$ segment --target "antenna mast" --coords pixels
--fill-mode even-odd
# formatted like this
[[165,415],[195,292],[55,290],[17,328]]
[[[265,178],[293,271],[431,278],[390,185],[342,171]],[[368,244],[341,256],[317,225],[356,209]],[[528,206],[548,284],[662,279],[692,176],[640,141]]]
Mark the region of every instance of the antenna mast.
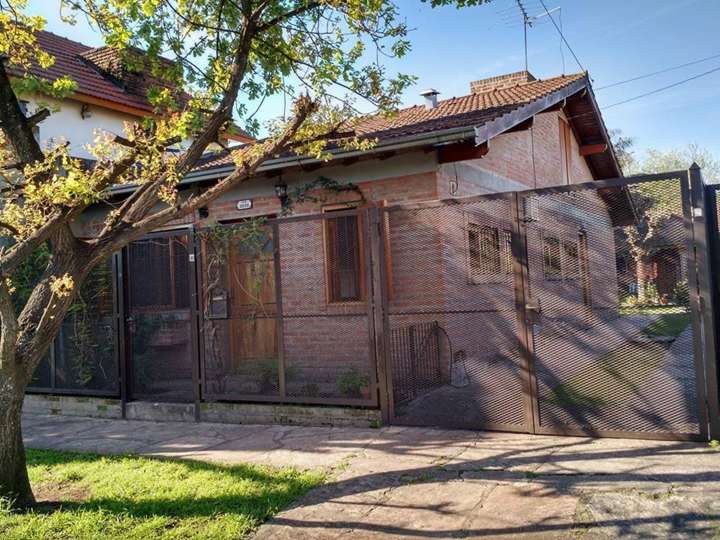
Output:
[[[550,15],[550,14],[561,10],[561,7],[556,7],[550,10],[548,10],[535,16],[529,16],[525,7],[523,4],[522,0],[516,0],[516,2],[523,18],[524,40],[524,49],[525,71],[528,71],[528,28],[532,27],[535,22],[542,18]],[[563,59],[563,65],[564,63],[564,57]]]

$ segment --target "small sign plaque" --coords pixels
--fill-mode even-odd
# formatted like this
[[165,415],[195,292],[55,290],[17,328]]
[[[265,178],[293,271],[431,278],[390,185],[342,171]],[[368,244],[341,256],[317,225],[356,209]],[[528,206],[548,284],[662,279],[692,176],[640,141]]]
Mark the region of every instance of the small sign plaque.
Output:
[[247,210],[252,208],[253,204],[251,199],[242,199],[244,200],[239,200],[236,204],[237,211],[238,210]]

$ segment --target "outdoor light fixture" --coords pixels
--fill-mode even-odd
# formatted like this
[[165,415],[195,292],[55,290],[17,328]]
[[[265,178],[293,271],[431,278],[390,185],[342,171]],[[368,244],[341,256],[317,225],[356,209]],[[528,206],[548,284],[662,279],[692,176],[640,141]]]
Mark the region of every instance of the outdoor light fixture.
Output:
[[276,194],[278,198],[282,200],[287,199],[287,185],[283,181],[281,176],[279,180],[275,185],[274,188]]

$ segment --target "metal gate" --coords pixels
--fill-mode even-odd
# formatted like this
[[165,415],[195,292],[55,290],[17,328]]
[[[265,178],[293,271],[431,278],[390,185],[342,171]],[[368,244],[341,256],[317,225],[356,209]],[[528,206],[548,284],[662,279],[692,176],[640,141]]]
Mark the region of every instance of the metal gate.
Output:
[[176,402],[194,402],[197,397],[197,332],[196,325],[194,243],[192,230],[185,229],[151,234],[129,244],[125,251],[125,259],[127,280],[126,293],[125,343],[128,365],[129,399]]
[[[710,272],[706,252],[703,189],[698,169],[688,171],[415,205],[403,205],[382,209],[378,221],[383,231],[381,277],[385,368],[379,372],[386,379],[388,420],[400,424],[496,429],[551,434],[581,434],[659,438],[706,438],[718,428],[712,304],[708,298]],[[429,325],[434,328],[431,348],[409,334]]]

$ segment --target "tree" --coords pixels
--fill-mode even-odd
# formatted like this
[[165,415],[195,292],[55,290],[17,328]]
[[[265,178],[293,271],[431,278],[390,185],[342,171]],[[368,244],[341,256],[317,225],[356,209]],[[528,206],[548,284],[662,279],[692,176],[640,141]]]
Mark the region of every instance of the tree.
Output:
[[[408,50],[407,28],[395,5],[388,0],[58,0],[69,24],[84,16],[98,29],[107,44],[120,51],[127,66],[140,65],[162,81],[150,94],[156,112],[153,117],[127,128],[125,135],[105,135],[94,144],[95,165],[89,170],[69,154],[65,144],[42,149],[33,136],[33,126],[52,113],[46,107],[26,119],[16,96],[23,91],[41,92],[60,97],[74,90],[74,82],[65,78],[50,83],[27,75],[31,65],[50,66],[54,59],[38,47],[34,33],[44,25],[42,18],[25,15],[26,0],[0,0],[0,133],[0,174],[5,185],[0,216],[4,246],[0,254],[0,497],[9,497],[18,508],[34,502],[26,471],[20,419],[24,391],[33,372],[53,340],[76,293],[91,269],[117,250],[154,229],[197,210],[249,178],[267,158],[289,151],[324,158],[329,144],[349,148],[368,148],[374,142],[355,138],[349,130],[360,98],[383,114],[395,109],[402,91],[414,80],[408,75],[389,76],[379,58],[403,56]],[[231,151],[236,169],[200,194],[182,195],[177,184],[234,118],[241,119],[252,133],[259,130],[258,114],[266,98],[283,94],[293,103],[291,117],[269,123],[267,138]],[[99,234],[93,239],[76,239],[70,225],[87,207],[107,200],[109,187],[119,184],[135,184],[135,191],[109,213]],[[28,260],[37,260],[38,250],[45,250],[47,264],[21,307],[13,306],[13,276]],[[489,0],[430,0],[430,5],[479,5]],[[166,149],[189,137],[192,142],[182,153],[169,153]],[[247,101],[261,103],[257,110],[249,111]],[[171,57],[175,63],[164,61],[160,53]],[[23,75],[9,78],[19,70]]]
[[[680,187],[677,182],[669,181],[633,185],[630,192],[637,215],[636,224],[624,227],[620,240],[624,241],[635,264],[637,280],[638,302],[643,303],[649,302],[648,287],[650,280],[650,263],[656,247],[662,240],[659,236],[670,229],[669,221],[682,215]],[[706,181],[712,183],[720,182],[720,162],[706,149],[700,147],[696,144],[689,144],[686,148],[665,150],[648,149],[642,159],[637,159],[633,150],[634,138],[624,137],[620,130],[610,130],[614,146],[626,174],[659,173],[670,171],[686,170],[693,163],[697,163],[701,168]]]
[[612,145],[622,170],[626,174],[634,168],[636,161],[633,149],[635,141],[634,137],[628,137],[623,135],[622,130],[618,129],[610,129],[609,133]]
[[720,160],[713,155],[708,149],[701,147],[697,144],[692,143],[683,148],[666,150],[648,149],[644,157],[637,165],[637,172],[653,173],[672,170],[685,170],[693,163],[697,163],[701,169],[705,183],[720,183]]

